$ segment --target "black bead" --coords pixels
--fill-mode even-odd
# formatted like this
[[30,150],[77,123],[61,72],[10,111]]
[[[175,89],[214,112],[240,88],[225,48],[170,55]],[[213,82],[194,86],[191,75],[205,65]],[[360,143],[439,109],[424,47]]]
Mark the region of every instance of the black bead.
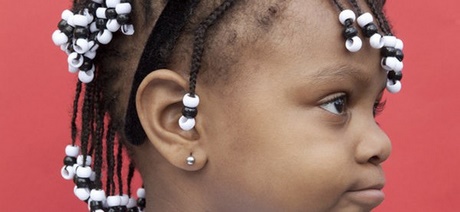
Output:
[[343,34],[343,35],[346,39],[350,39],[358,35],[358,32],[356,28],[352,26],[350,27],[348,27],[344,29]]
[[114,19],[118,16],[117,15],[115,8],[107,8],[105,14],[107,19]]
[[136,207],[128,209],[128,212],[139,212],[139,209]]
[[68,25],[64,26],[61,30],[60,28],[61,32],[63,32],[66,36],[70,37],[69,38],[73,36],[74,27],[71,27],[73,26],[66,24]]
[[353,24],[353,20],[352,19],[348,19],[344,21],[344,25],[347,27],[351,26]]
[[127,212],[128,210],[126,206],[117,206],[118,210],[118,211],[123,212]]
[[66,26],[68,25],[66,20],[62,19],[58,24],[58,29],[62,31],[63,31]]
[[88,38],[89,30],[87,28],[83,27],[76,27],[74,31],[74,37],[78,39],[78,38],[82,38],[84,39]]
[[96,27],[101,31],[105,29],[106,25],[106,20],[104,19],[99,19],[99,17],[96,21]]
[[378,32],[378,30],[377,26],[373,23],[370,23],[365,26],[364,27],[364,31],[363,29],[364,34],[366,37],[370,37],[376,33]]
[[398,72],[394,71],[389,71],[387,77],[389,79],[393,81],[401,81],[403,77],[403,75],[401,71]]
[[404,54],[402,50],[398,49],[396,49],[395,57],[400,61],[403,61],[404,57]]
[[116,207],[109,207],[107,211],[108,212],[118,212]]
[[130,20],[128,15],[126,14],[121,14],[117,16],[117,22],[121,25],[123,25],[129,23],[129,19]]
[[82,65],[78,68],[82,71],[88,71],[93,67],[93,63],[92,60],[87,57],[84,57],[84,61]]
[[182,111],[182,115],[187,118],[195,118],[198,112],[196,108],[184,107]]
[[145,198],[139,198],[137,201],[137,205],[140,209],[141,207],[141,210],[145,208],[146,204],[146,202]]
[[92,2],[88,4],[88,11],[92,14],[94,15],[96,11],[100,6],[101,8],[101,4],[94,2]]
[[68,166],[72,166],[77,163],[77,158],[69,156],[65,156],[63,162],[64,160],[64,165]]
[[90,203],[90,207],[91,211],[102,210],[103,208],[103,202],[99,201],[91,201]]
[[124,3],[128,3],[132,4],[132,0],[122,0],[119,2]]
[[75,183],[77,186],[77,188],[89,188],[90,186],[90,180],[87,178],[80,178],[78,177],[74,180],[76,181]]
[[396,55],[396,49],[393,47],[383,47],[381,50],[381,55],[384,57],[395,57]]

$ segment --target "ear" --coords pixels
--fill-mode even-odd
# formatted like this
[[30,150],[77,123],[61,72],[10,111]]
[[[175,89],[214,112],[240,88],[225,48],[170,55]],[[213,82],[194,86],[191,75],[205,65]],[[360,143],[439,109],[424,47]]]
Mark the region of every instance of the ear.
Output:
[[[183,104],[182,99],[185,94],[187,86],[187,81],[180,75],[173,71],[165,69],[160,69],[152,72],[144,79],[138,89],[136,97],[136,106],[140,121],[149,140],[163,157],[171,164],[181,169],[191,171],[197,171],[204,167],[207,161],[207,156],[200,141],[200,124],[197,122],[194,129],[187,131],[182,130],[179,126],[178,121],[182,113]],[[186,159],[192,155],[195,159],[194,165],[188,165]]]

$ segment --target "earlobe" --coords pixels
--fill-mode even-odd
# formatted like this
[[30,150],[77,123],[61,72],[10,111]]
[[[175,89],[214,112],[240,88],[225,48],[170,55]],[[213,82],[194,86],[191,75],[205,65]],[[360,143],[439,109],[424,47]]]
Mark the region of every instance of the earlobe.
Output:
[[[173,165],[181,169],[192,171],[200,170],[206,164],[207,158],[200,137],[200,126],[188,131],[185,131],[179,127],[178,121],[182,114],[183,105],[182,100],[187,86],[187,82],[182,76],[171,70],[161,69],[152,72],[144,79],[138,89],[136,97],[136,106],[140,121],[149,141],[166,160]],[[190,156],[194,158],[193,164],[190,164]]]

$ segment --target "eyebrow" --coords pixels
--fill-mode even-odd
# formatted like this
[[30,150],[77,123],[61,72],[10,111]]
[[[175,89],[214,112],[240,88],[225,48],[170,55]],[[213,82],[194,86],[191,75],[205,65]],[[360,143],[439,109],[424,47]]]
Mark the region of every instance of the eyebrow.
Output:
[[358,69],[345,65],[335,65],[337,66],[332,66],[324,68],[320,70],[311,76],[310,76],[313,82],[335,81],[345,79],[351,79],[357,83],[367,86],[371,85],[371,76],[368,74],[363,74],[363,72]]

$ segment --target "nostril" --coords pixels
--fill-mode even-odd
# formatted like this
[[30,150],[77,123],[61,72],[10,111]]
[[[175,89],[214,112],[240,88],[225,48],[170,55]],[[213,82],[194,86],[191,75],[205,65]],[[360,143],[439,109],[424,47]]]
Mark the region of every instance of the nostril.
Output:
[[368,162],[373,164],[375,165],[379,165],[381,162],[381,158],[378,156],[371,156],[373,157],[369,158]]

